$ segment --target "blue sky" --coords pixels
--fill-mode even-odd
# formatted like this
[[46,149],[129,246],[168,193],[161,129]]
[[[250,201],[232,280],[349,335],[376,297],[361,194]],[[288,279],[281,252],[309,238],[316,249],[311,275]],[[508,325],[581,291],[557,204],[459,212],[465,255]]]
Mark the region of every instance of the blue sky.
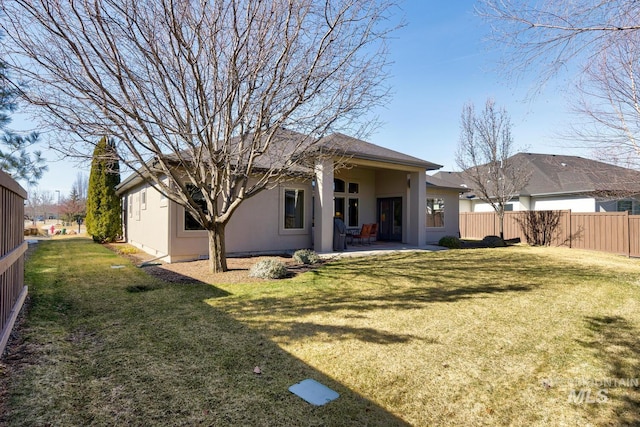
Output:
[[391,103],[379,113],[385,124],[369,138],[371,142],[443,165],[443,170],[456,170],[454,155],[460,133],[460,116],[464,103],[471,102],[481,109],[488,97],[493,98],[498,106],[506,109],[512,120],[515,145],[532,152],[555,154],[582,154],[570,151],[558,136],[570,118],[564,96],[556,90],[543,91],[532,100],[527,98],[534,84],[534,80],[521,82],[519,86],[507,82],[498,70],[499,55],[493,47],[485,41],[488,29],[487,23],[474,14],[474,0],[452,2],[423,1],[406,1],[404,7],[408,25],[399,31],[390,49],[393,64],[391,84],[395,93]]
[[[384,123],[368,138],[370,142],[442,165],[444,170],[456,170],[454,155],[460,132],[459,125],[460,114],[465,103],[470,101],[482,108],[487,98],[493,98],[499,107],[504,107],[511,117],[515,144],[529,152],[586,155],[567,148],[557,136],[570,119],[564,97],[555,90],[542,91],[534,100],[526,100],[532,83],[525,80],[518,87],[506,82],[497,69],[498,56],[484,40],[488,29],[488,25],[473,13],[475,0],[437,1],[406,0],[403,5],[407,25],[396,33],[390,47],[392,64],[390,84],[394,95],[388,105],[375,112]],[[88,166],[65,161],[55,161],[57,153],[45,151],[44,155],[48,160],[49,169],[39,184],[40,190],[59,191],[64,195],[68,195],[78,172],[84,171],[88,176]],[[14,115],[14,128],[23,129],[30,128],[29,123]]]

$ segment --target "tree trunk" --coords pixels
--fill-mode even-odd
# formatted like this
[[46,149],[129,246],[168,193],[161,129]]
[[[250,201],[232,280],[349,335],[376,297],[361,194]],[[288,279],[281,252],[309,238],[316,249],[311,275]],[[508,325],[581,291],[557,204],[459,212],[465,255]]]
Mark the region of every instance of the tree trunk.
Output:
[[215,273],[224,272],[228,270],[226,259],[225,240],[225,228],[226,224],[222,224],[216,223],[212,229],[208,230],[209,250],[209,267],[211,272]]
[[504,212],[498,212],[499,222],[499,235],[500,239],[504,241]]

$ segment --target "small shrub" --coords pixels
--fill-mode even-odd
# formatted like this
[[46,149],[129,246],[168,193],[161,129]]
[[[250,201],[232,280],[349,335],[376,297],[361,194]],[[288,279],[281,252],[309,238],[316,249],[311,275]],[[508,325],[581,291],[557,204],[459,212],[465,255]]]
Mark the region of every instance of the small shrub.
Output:
[[124,246],[117,249],[117,252],[122,255],[127,255],[136,254],[139,252],[138,248],[128,245]]
[[286,266],[282,262],[272,259],[266,259],[258,262],[251,267],[249,273],[249,277],[253,277],[265,279],[280,279],[286,277],[288,273]]
[[315,251],[308,249],[302,249],[296,251],[293,255],[293,259],[300,264],[314,264],[319,262],[320,258]]
[[439,240],[438,245],[452,249],[460,249],[462,246],[460,239],[454,236],[444,236]]
[[487,247],[491,248],[502,247],[506,247],[506,245],[505,241],[498,236],[485,236],[482,241]]

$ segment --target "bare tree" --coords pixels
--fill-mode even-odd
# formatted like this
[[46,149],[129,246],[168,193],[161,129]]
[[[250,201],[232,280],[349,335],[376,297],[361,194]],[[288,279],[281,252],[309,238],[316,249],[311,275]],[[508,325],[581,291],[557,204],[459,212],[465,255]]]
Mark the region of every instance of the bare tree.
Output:
[[535,3],[512,0],[482,0],[478,12],[492,22],[494,39],[503,47],[507,46],[504,69],[518,74],[536,72],[542,84],[562,71],[569,71],[577,75],[575,87],[571,87],[572,109],[583,117],[584,122],[574,123],[568,136],[582,142],[593,148],[597,157],[618,163],[637,166],[640,159],[640,147],[637,140],[640,111],[638,100],[638,93],[640,46],[640,9],[635,1],[614,1],[588,0],[571,2],[551,0]]
[[469,103],[464,106],[461,118],[461,133],[456,155],[456,164],[462,171],[465,178],[469,182],[479,199],[491,205],[498,216],[500,238],[504,239],[504,215],[506,205],[526,186],[532,173],[522,164],[512,158],[516,149],[511,132],[511,122],[506,110],[497,108],[494,101],[490,99],[486,101],[484,110],[478,114],[473,104]]
[[[78,193],[75,184],[68,197],[65,197],[60,208],[65,222],[70,224],[75,221],[79,227],[86,214],[86,197],[82,199],[79,193]],[[80,226],[78,231],[80,233]],[[77,175],[81,177],[81,174]]]
[[340,129],[356,135],[372,123],[368,112],[384,100],[388,91],[383,85],[387,66],[386,39],[392,29],[392,3],[385,0],[322,1],[318,0],[213,0],[208,2],[181,0],[82,0],[71,2],[48,0],[0,0],[3,18],[0,27],[8,36],[3,53],[11,60],[8,66],[29,83],[22,95],[33,105],[43,107],[46,123],[59,130],[76,133],[80,140],[58,148],[66,154],[89,157],[97,136],[110,135],[117,140],[118,159],[188,211],[208,232],[211,271],[226,271],[224,228],[242,201],[301,172],[316,152],[322,135]]
[[36,187],[30,187],[27,200],[27,210],[33,219],[34,225],[38,218],[38,217],[42,217],[45,222],[48,218],[48,213],[51,214],[55,211],[54,194],[50,191],[46,190],[42,191]]
[[515,220],[519,225],[525,237],[527,243],[531,245],[542,246],[550,246],[559,235],[559,228],[562,217],[562,211],[557,211],[546,210],[542,211],[528,210],[519,213]]
[[76,199],[82,202],[86,202],[88,189],[88,176],[84,173],[78,172],[75,180],[72,186],[71,194],[74,196],[69,195],[71,198]]

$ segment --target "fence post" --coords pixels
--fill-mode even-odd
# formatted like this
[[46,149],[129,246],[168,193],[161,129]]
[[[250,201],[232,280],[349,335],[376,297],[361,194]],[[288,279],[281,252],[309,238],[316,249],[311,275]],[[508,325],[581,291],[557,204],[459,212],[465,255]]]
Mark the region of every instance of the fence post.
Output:
[[627,240],[626,238],[627,254],[628,258],[630,258],[631,254],[631,233],[630,218],[629,211],[625,211],[626,213],[626,230]]
[[27,248],[27,244],[24,240],[24,201],[27,197],[27,192],[5,172],[0,171],[0,354],[3,353],[14,323],[23,304],[27,293],[27,288],[24,284],[24,254]]
[[573,233],[572,226],[572,211],[570,208],[568,211],[569,220],[568,229],[569,227],[568,233],[569,231],[569,239],[568,237],[569,243],[569,248],[572,248]]

